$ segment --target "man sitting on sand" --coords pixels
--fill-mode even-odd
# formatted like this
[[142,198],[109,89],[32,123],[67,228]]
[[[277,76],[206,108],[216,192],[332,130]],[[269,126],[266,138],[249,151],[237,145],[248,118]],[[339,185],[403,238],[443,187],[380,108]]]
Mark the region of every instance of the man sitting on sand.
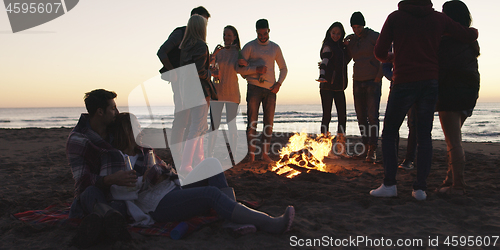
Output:
[[75,198],[71,206],[69,218],[83,218],[73,243],[78,246],[85,247],[93,245],[97,240],[103,231],[114,240],[125,240],[130,239],[130,235],[126,228],[126,220],[122,214],[126,214],[126,208],[122,201],[108,203],[104,190],[109,190],[111,185],[135,187],[137,177],[134,170],[126,171],[122,170],[108,175],[113,169],[121,168],[124,163],[123,158],[119,150],[113,148],[110,143],[112,139],[108,132],[108,126],[114,121],[118,111],[114,100],[116,93],[101,89],[97,89],[85,94],[84,99],[88,114],[82,114],[77,124],[70,134],[66,146],[67,157],[75,180]]

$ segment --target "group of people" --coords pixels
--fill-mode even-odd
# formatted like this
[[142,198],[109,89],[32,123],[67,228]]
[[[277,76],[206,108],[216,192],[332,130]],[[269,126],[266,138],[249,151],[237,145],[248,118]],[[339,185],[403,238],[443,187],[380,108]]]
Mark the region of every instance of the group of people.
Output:
[[[478,97],[479,87],[479,77],[477,57],[479,56],[478,31],[471,27],[471,15],[466,5],[458,0],[452,0],[443,4],[443,13],[433,10],[431,0],[403,0],[398,4],[399,9],[388,16],[380,34],[366,27],[363,15],[359,12],[352,13],[350,23],[354,34],[345,37],[345,31],[341,23],[335,22],[328,28],[320,54],[321,58],[319,82],[323,114],[321,133],[328,134],[333,99],[337,110],[338,126],[335,147],[332,151],[338,154],[350,157],[345,150],[346,103],[344,91],[347,87],[347,64],[353,59],[353,91],[355,108],[363,144],[366,148],[361,155],[368,162],[375,162],[379,128],[379,108],[381,92],[381,80],[384,75],[391,83],[382,134],[382,146],[384,173],[384,181],[380,187],[371,191],[370,194],[377,197],[390,197],[397,196],[396,177],[398,167],[405,169],[417,168],[417,179],[413,185],[412,196],[419,200],[426,200],[426,180],[430,172],[432,157],[432,145],[431,134],[434,112],[438,111],[447,146],[449,164],[446,178],[436,191],[451,194],[465,194],[464,170],[465,164],[464,152],[461,143],[461,127],[467,117],[471,116]],[[404,161],[398,164],[399,129],[407,114],[409,132],[407,152]]]
[[[67,144],[67,156],[75,181],[75,197],[70,210],[70,218],[84,218],[72,243],[83,248],[95,244],[103,235],[115,240],[127,240],[131,237],[125,226],[130,222],[135,225],[148,226],[155,222],[181,221],[214,211],[225,220],[222,226],[238,234],[246,234],[260,230],[277,234],[290,230],[295,213],[294,206],[288,206],[280,217],[273,217],[238,203],[232,188],[228,186],[221,164],[216,158],[204,158],[202,135],[206,132],[208,110],[210,105],[213,131],[218,128],[222,108],[225,103],[228,121],[235,117],[240,99],[236,73],[244,72],[248,81],[257,85],[246,102],[254,101],[254,128],[249,130],[249,136],[254,136],[259,105],[263,103],[268,115],[274,116],[275,97],[286,74],[286,67],[279,46],[269,41],[269,28],[267,20],[263,19],[257,22],[258,39],[248,44],[240,51],[239,37],[235,28],[231,26],[224,27],[224,46],[219,46],[213,54],[209,53],[205,40],[207,20],[211,15],[201,6],[192,10],[188,25],[175,29],[158,51],[158,56],[162,63],[162,78],[170,82],[174,93],[175,112],[172,137],[169,142],[172,155],[181,157],[182,164],[173,167],[160,159],[151,148],[141,143],[140,136],[133,132],[141,131],[137,118],[131,113],[119,113],[115,103],[116,93],[102,89],[97,89],[85,94],[84,100],[88,113],[82,114],[78,123],[69,136]],[[190,91],[185,87],[187,76],[170,71],[193,63],[205,98],[201,100],[189,100]],[[208,169],[217,174],[202,180],[195,179],[191,184],[183,185],[180,176],[187,180]],[[211,80],[213,68],[209,67],[215,60],[218,65],[220,83],[214,86]],[[276,59],[282,68],[282,77],[276,82],[272,65]],[[233,133],[237,130],[234,124],[229,126]],[[231,133],[230,140],[235,140],[236,135]]]
[[[240,101],[237,73],[247,80],[247,161],[254,161],[257,142],[262,142],[262,160],[270,162],[269,151],[277,94],[287,74],[287,68],[280,47],[269,39],[269,22],[264,18],[256,22],[257,38],[249,42],[241,49],[239,36],[235,27],[229,25],[223,28],[224,45],[218,45],[211,54],[206,44],[206,26],[210,13],[201,6],[192,10],[187,26],[176,28],[158,51],[157,55],[162,63],[162,78],[170,82],[174,94],[175,114],[169,145],[173,156],[181,159],[181,164],[173,167],[160,159],[152,149],[142,144],[134,131],[140,131],[140,125],[133,113],[118,113],[115,101],[116,93],[101,89],[86,93],[84,99],[88,114],[83,114],[68,138],[67,155],[75,181],[75,198],[71,206],[70,218],[84,218],[74,239],[75,244],[83,246],[94,244],[102,233],[115,240],[131,239],[125,227],[128,222],[147,226],[154,222],[180,221],[215,210],[225,221],[224,226],[239,233],[254,232],[258,229],[273,233],[283,233],[290,229],[295,213],[293,206],[288,206],[282,216],[274,217],[237,203],[233,189],[228,186],[220,163],[217,159],[205,157],[202,135],[208,130],[207,116],[210,109],[211,130],[217,130],[220,124],[222,110],[225,105],[229,131],[229,140],[234,146],[237,137],[235,119]],[[392,82],[382,132],[382,146],[384,173],[383,185],[369,193],[379,198],[397,196],[396,175],[398,167],[397,150],[399,139],[399,129],[407,113],[411,121],[417,153],[417,179],[413,185],[412,196],[419,200],[426,200],[426,179],[429,174],[432,158],[431,132],[434,112],[438,110],[448,149],[449,167],[447,176],[438,191],[445,193],[465,193],[463,174],[465,162],[460,129],[466,118],[471,115],[477,99],[479,87],[477,29],[470,28],[471,18],[466,5],[458,0],[447,1],[443,6],[443,13],[433,10],[431,0],[404,0],[399,3],[399,9],[389,15],[380,33],[366,27],[363,15],[359,12],[353,13],[350,23],[354,33],[347,36],[341,22],[335,22],[327,30],[320,53],[320,93],[323,110],[321,133],[328,134],[333,101],[337,109],[338,123],[336,139],[339,146],[335,153],[346,156],[346,98],[344,92],[348,85],[347,66],[351,59],[354,61],[353,88],[355,107],[362,140],[367,149],[363,156],[367,162],[375,162],[379,128],[379,108],[381,93],[381,80],[384,75]],[[194,64],[204,98],[194,105],[185,104],[191,95],[185,89],[185,77],[175,73],[175,69]],[[179,174],[187,178],[206,168],[216,169],[220,174],[183,186],[179,180]],[[258,112],[262,103],[264,114],[262,139],[256,137]],[[406,168],[413,166],[415,151],[411,150],[412,159],[408,156],[402,164]],[[215,137],[209,137],[208,151],[213,154]],[[275,78],[275,61],[279,69],[279,78]],[[218,83],[214,84],[211,77],[216,77]]]

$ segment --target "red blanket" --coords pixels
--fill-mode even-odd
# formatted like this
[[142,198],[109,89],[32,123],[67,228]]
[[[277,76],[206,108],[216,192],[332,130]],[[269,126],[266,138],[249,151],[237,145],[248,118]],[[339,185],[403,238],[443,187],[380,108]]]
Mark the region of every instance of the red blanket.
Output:
[[[34,210],[13,214],[14,217],[22,221],[32,224],[59,225],[71,225],[77,227],[81,221],[81,219],[68,219],[69,211],[69,206],[64,208],[53,205],[41,210]],[[160,235],[170,237],[170,232],[179,222],[158,223],[158,222],[147,228],[141,227],[136,227],[128,226],[128,231],[139,233],[145,235]],[[192,218],[186,222],[189,226],[185,236],[195,231],[204,225],[216,221],[220,219],[213,210],[209,216],[201,216]]]

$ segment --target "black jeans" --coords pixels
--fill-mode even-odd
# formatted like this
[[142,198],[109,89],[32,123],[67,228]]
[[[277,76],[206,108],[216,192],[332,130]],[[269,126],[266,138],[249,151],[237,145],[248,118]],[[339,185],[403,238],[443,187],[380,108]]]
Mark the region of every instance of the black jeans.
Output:
[[337,133],[346,133],[346,100],[344,91],[336,91],[326,90],[320,89],[320,93],[323,113],[321,125],[321,130],[320,130],[322,134],[326,134],[329,130],[329,124],[331,120],[332,116],[332,106],[334,100],[337,113],[338,123],[337,129]]

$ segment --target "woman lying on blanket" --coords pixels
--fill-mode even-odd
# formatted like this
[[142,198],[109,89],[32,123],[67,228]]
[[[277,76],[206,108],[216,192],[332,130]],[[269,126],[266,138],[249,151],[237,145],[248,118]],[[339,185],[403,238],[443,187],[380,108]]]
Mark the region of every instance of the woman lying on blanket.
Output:
[[[290,229],[295,213],[294,206],[288,206],[282,216],[273,217],[266,214],[249,208],[236,202],[234,191],[228,185],[220,163],[216,158],[209,158],[200,163],[185,179],[194,179],[202,172],[211,172],[215,170],[218,174],[203,180],[181,186],[175,170],[166,164],[156,156],[157,164],[147,169],[148,154],[152,149],[139,146],[136,142],[133,131],[140,131],[140,126],[135,115],[128,113],[120,113],[116,118],[114,129],[114,147],[121,150],[123,154],[131,159],[133,170],[129,174],[137,174],[139,181],[137,198],[133,203],[145,213],[150,215],[154,221],[162,222],[186,220],[193,217],[206,214],[213,208],[218,215],[226,219],[225,225],[240,233],[253,232],[257,229],[272,233],[283,233]],[[127,202],[129,213],[131,213],[130,206],[131,202]]]

